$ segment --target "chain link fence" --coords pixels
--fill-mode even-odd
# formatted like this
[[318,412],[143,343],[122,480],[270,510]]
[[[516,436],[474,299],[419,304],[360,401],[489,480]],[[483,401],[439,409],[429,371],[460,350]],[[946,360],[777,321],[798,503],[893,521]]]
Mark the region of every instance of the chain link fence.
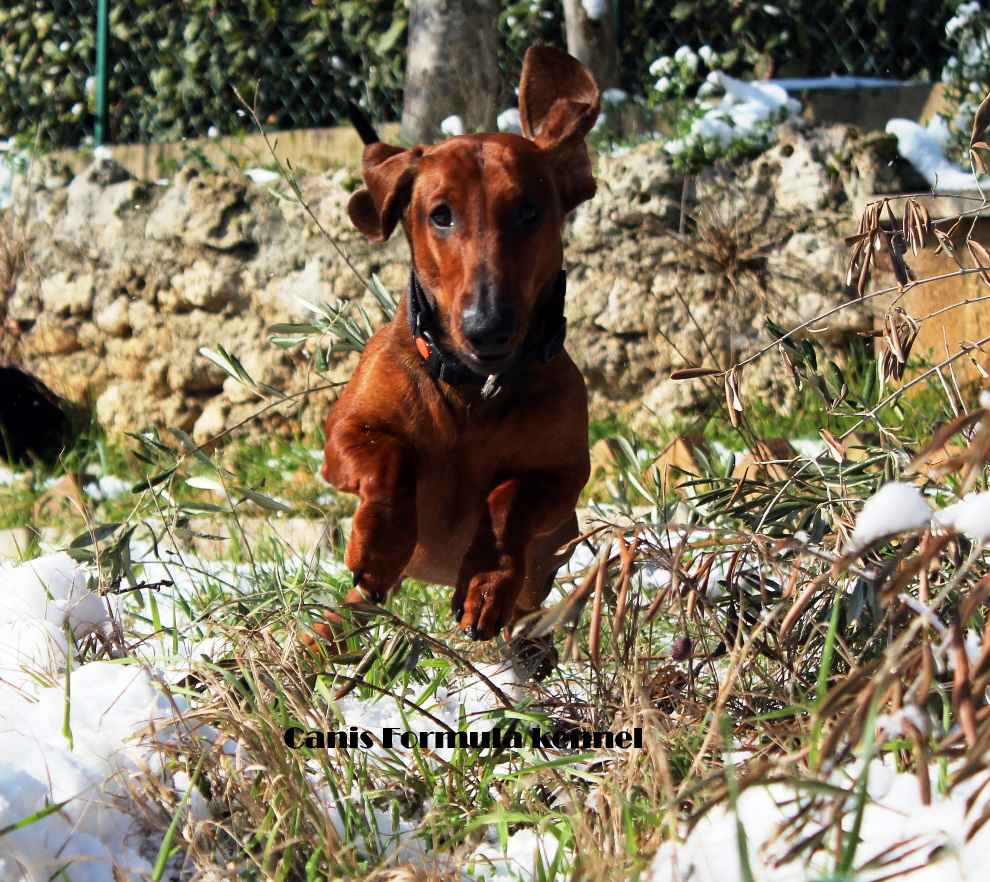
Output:
[[[950,53],[944,27],[959,5],[959,0],[914,0],[910,3],[898,3],[891,0],[778,0],[772,3],[701,0],[670,3],[642,3],[635,0],[621,0],[618,5],[624,75],[628,77],[644,60],[672,54],[680,45],[709,45],[725,58],[727,54],[735,72],[764,77],[799,77],[843,75],[897,79],[937,80]],[[627,84],[632,87],[637,80],[634,75]]]
[[[376,118],[394,118],[401,109],[401,83],[406,21],[405,0],[342,0],[85,0],[15,0],[0,10],[0,136],[36,137],[43,146],[75,146],[98,131],[102,141],[114,143],[163,141],[248,130],[249,123],[234,93],[234,87],[250,102],[256,97],[259,117],[274,129],[328,127],[344,117],[347,101],[360,101]],[[101,13],[107,22],[105,45],[96,38]],[[105,101],[100,101],[101,81],[105,87]]]
[[[274,130],[331,126],[346,118],[346,102],[357,101],[376,119],[397,119],[400,113],[408,9],[406,0],[7,0],[0,9],[0,137],[16,136],[46,147],[78,146],[91,138],[110,143],[166,141],[247,131],[250,127],[232,87],[252,101],[256,88],[259,117]],[[623,86],[632,93],[642,93],[650,61],[683,45],[708,45],[729,56],[731,73],[752,76],[816,76],[837,73],[905,79],[937,79],[948,53],[943,29],[959,0],[917,0],[910,4],[879,0],[779,0],[774,4],[718,0],[669,3],[664,0],[614,0],[623,64]],[[537,38],[563,46],[563,16],[561,0],[513,0],[503,3],[499,21],[504,82],[515,83],[524,48]],[[106,22],[106,40],[98,39],[100,19]]]

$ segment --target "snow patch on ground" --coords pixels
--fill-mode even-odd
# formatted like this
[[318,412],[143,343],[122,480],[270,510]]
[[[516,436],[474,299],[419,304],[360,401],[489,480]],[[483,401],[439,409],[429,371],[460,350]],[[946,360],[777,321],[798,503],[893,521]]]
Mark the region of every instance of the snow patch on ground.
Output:
[[538,857],[544,868],[549,867],[556,856],[559,844],[556,838],[549,834],[539,834],[529,829],[522,829],[508,838],[504,852],[495,845],[486,843],[479,847],[468,859],[467,868],[472,878],[491,880],[528,880],[540,878],[535,871],[535,864]]
[[807,438],[803,439],[793,439],[788,442],[794,450],[803,457],[809,459],[815,459],[827,449],[825,442],[819,438]]
[[[174,706],[143,668],[93,661],[70,673],[68,726],[71,744],[63,733],[67,700],[64,684],[38,690],[31,702],[8,693],[0,703],[0,802],[0,828],[15,823],[54,802],[67,802],[61,809],[0,839],[0,878],[46,879],[55,877],[63,867],[70,882],[113,881],[115,867],[126,876],[142,876],[152,869],[141,853],[148,834],[133,812],[127,785],[146,768],[159,775],[165,771],[158,747],[173,737]],[[154,739],[140,737],[154,728]]]
[[[870,764],[868,778],[869,799],[864,810],[856,865],[890,850],[892,861],[854,875],[861,882],[902,877],[921,882],[968,882],[985,877],[986,856],[990,850],[990,826],[984,826],[966,842],[966,834],[987,804],[986,794],[978,796],[968,812],[965,801],[987,785],[986,771],[956,786],[949,795],[940,794],[933,784],[931,806],[922,805],[916,775],[898,772],[878,760]],[[824,849],[807,864],[799,860],[777,865],[792,843],[779,835],[784,824],[807,806],[807,800],[784,784],[749,788],[740,795],[734,812],[725,802],[708,811],[681,843],[665,842],[656,854],[645,877],[648,882],[673,882],[690,878],[694,882],[741,882],[745,877],[740,857],[740,828],[744,834],[752,876],[762,882],[794,882],[816,878],[831,878],[835,858]],[[831,803],[823,801],[803,829],[805,833],[831,823]],[[856,766],[834,775],[832,783],[850,789]]]
[[[164,691],[166,686],[184,678],[197,658],[217,659],[231,648],[221,637],[198,634],[186,601],[207,582],[218,582],[229,597],[250,588],[249,565],[186,556],[184,566],[150,557],[150,549],[135,543],[131,555],[143,581],[172,581],[155,594],[161,623],[181,636],[153,634],[154,624],[128,617],[117,597],[99,595],[91,572],[61,551],[16,566],[0,563],[0,733],[0,828],[16,823],[54,802],[68,801],[62,809],[0,838],[0,879],[49,879],[63,869],[67,882],[114,882],[114,874],[143,879],[152,871],[147,858],[157,852],[160,836],[145,825],[130,789],[149,771],[181,797],[191,786],[187,775],[167,769],[160,748],[174,739],[187,702]],[[342,727],[358,726],[378,734],[388,725],[400,731],[458,729],[464,719],[468,731],[486,732],[497,724],[488,714],[504,705],[489,681],[516,707],[525,698],[518,676],[509,663],[479,666],[477,675],[464,676],[441,686],[422,703],[434,720],[392,700],[361,701],[351,695],[338,703]],[[493,831],[468,859],[478,879],[531,879],[538,859],[549,864],[557,848],[556,838],[531,831],[517,831],[503,846]],[[423,819],[394,820],[390,811],[375,810],[375,822],[390,857],[430,866],[436,857],[422,838]],[[138,664],[94,660],[83,664],[73,658],[72,641],[91,633],[108,637],[115,622],[124,623],[129,638],[139,637]],[[343,835],[341,807],[324,783],[313,779],[329,816]],[[409,760],[409,774],[417,774],[411,749],[385,756],[380,748],[369,752],[371,762]],[[210,810],[198,790],[192,791],[188,810],[194,820],[207,818]],[[321,572],[339,574],[340,561],[322,561]],[[213,741],[219,736],[211,727],[200,726],[195,734]],[[450,762],[456,747],[438,747],[437,757]],[[411,689],[405,698],[417,702],[422,698]],[[313,728],[325,728],[325,721],[312,720]],[[357,790],[346,799],[364,800]]]
[[271,170],[260,168],[249,168],[244,171],[244,175],[257,184],[265,184],[272,183],[280,179],[279,173]]
[[95,482],[85,484],[84,491],[91,499],[98,502],[112,500],[129,493],[133,483],[112,474],[99,477]]
[[176,714],[186,710],[183,699],[166,697],[150,668],[96,660],[76,667],[69,641],[89,634],[108,635],[118,602],[93,591],[90,573],[60,551],[17,566],[0,565],[0,668],[0,829],[20,822],[53,803],[66,802],[59,810],[0,837],[0,879],[32,879],[65,878],[72,882],[113,882],[116,873],[137,878],[152,870],[143,854],[157,850],[157,839],[141,822],[129,789],[142,773],[167,776],[159,748],[175,738]]
[[0,210],[7,208],[12,201],[15,178],[22,173],[27,164],[27,157],[25,153],[16,151],[12,140],[2,140],[0,144]]
[[26,477],[24,473],[15,471],[0,463],[0,486],[10,486],[21,481]]

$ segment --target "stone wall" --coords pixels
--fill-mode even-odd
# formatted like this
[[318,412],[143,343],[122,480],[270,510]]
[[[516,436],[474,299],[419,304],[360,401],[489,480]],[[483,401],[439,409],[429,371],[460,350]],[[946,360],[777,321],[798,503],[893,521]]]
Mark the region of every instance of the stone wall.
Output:
[[[15,208],[27,217],[28,258],[6,307],[10,328],[3,351],[69,399],[93,402],[98,417],[111,433],[140,430],[150,425],[181,427],[202,440],[258,410],[258,399],[197,353],[200,347],[220,344],[240,358],[254,378],[294,392],[318,381],[303,350],[279,350],[267,340],[271,323],[306,318],[304,301],[357,300],[376,317],[381,315],[370,296],[284,187],[262,187],[238,176],[215,176],[188,166],[163,185],[137,180],[111,160],[100,160],[72,178],[43,163],[16,195]],[[766,312],[784,326],[850,297],[843,280],[845,253],[841,238],[853,222],[853,207],[867,193],[903,185],[886,163],[882,139],[862,138],[851,128],[789,130],[774,149],[754,160],[696,178],[687,189],[656,143],[598,158],[599,194],[576,212],[567,229],[569,350],[586,373],[595,417],[618,413],[639,422],[694,406],[703,386],[668,381],[670,369],[690,363],[721,364],[764,338]],[[358,174],[345,169],[299,181],[308,204],[363,274],[374,272],[397,295],[408,277],[407,248],[398,234],[386,246],[369,244],[350,226],[344,208]],[[297,409],[273,410],[255,424],[257,432],[311,426],[322,417],[333,392],[310,395]],[[784,398],[790,393],[772,358],[743,377],[743,393]],[[845,311],[831,330],[837,333],[870,324],[865,311]],[[332,363],[331,377],[346,380],[357,356],[350,354]]]

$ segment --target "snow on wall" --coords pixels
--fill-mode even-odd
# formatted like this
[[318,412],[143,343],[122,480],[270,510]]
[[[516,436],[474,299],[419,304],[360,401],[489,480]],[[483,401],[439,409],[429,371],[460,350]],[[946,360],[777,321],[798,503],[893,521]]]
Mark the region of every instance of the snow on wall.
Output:
[[[926,127],[913,121],[899,118],[891,119],[886,126],[886,133],[896,136],[898,152],[905,159],[925,178],[932,187],[942,191],[974,191],[978,185],[975,175],[951,162],[946,156],[948,132],[943,119],[935,115]],[[990,184],[990,178],[982,178],[979,185],[986,187]]]
[[663,149],[676,156],[697,142],[713,141],[724,147],[736,139],[756,136],[767,123],[775,119],[792,117],[800,113],[801,105],[797,100],[789,97],[786,90],[778,85],[766,82],[743,82],[718,70],[708,74],[705,86],[715,89],[722,89],[725,93],[717,104],[709,108],[692,123],[689,133],[685,137],[668,140]]

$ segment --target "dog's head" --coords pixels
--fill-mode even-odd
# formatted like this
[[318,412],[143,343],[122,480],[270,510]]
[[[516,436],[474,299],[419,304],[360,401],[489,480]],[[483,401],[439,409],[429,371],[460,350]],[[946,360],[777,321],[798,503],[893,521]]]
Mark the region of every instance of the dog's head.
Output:
[[590,73],[575,59],[560,50],[541,46],[530,48],[525,57],[519,91],[522,136],[510,134],[462,135],[434,145],[405,149],[381,143],[366,146],[363,158],[364,187],[352,196],[347,209],[353,224],[370,239],[384,242],[401,220],[411,247],[416,274],[434,304],[446,342],[468,366],[482,374],[500,373],[510,366],[525,339],[539,298],[552,287],[562,263],[561,228],[565,215],[594,194],[596,188],[585,140],[599,113],[600,94]]

